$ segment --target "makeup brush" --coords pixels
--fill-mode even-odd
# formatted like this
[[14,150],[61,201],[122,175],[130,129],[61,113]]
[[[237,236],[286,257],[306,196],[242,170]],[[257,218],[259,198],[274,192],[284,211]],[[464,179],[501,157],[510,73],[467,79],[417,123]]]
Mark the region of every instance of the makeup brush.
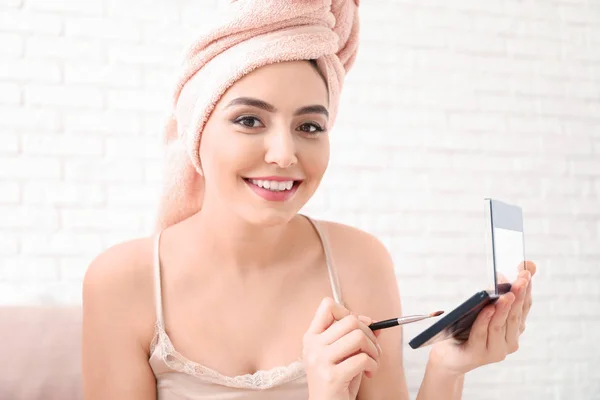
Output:
[[425,315],[414,315],[391,319],[375,322],[368,326],[373,331],[410,323],[419,321],[430,318],[435,317],[442,315],[445,311],[438,311]]

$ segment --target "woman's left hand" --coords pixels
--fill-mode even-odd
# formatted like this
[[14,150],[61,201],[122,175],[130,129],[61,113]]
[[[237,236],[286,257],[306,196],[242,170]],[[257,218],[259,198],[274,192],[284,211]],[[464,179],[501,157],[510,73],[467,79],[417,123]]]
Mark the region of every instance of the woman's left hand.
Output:
[[486,307],[479,314],[472,327],[468,340],[458,345],[450,339],[434,344],[430,356],[430,363],[452,374],[461,375],[481,366],[502,361],[509,355],[517,351],[519,347],[519,338],[525,329],[527,316],[532,305],[531,280],[536,271],[536,266],[533,262],[527,261],[523,270],[523,264],[517,280],[512,284],[511,292],[503,295],[493,304]]

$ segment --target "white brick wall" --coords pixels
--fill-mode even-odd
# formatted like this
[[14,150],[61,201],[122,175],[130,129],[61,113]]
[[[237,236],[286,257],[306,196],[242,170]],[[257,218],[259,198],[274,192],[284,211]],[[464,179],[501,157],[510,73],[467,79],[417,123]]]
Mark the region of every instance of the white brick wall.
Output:
[[[306,210],[316,216],[354,224],[379,236],[395,257],[405,313],[451,308],[484,283],[484,256],[482,198],[490,196],[521,204],[525,212],[527,254],[541,267],[534,288],[535,303],[520,351],[502,364],[480,369],[467,377],[464,399],[600,399],[600,344],[600,175],[600,3],[596,0],[455,0],[374,0],[361,2],[362,40],[359,57],[347,81],[339,121],[332,134],[332,162],[324,184]],[[175,65],[185,39],[217,5],[217,1],[65,0],[0,0],[0,303],[79,303],[80,283],[90,259],[110,244],[149,231],[160,175],[158,135]],[[427,350],[414,351],[406,347],[406,369],[413,397],[422,376]],[[405,327],[407,340],[428,324]]]

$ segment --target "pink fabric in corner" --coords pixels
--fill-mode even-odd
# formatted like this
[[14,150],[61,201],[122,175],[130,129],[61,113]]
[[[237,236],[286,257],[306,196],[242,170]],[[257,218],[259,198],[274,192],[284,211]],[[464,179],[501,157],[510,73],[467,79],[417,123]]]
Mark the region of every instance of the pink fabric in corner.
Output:
[[[187,218],[201,209],[203,190],[201,163],[198,152],[202,130],[214,107],[224,93],[234,82],[255,69],[271,63],[296,60],[316,59],[319,68],[327,80],[329,91],[330,130],[335,120],[339,99],[345,76],[353,64],[357,54],[359,25],[358,14],[358,0],[240,0],[229,2],[220,17],[193,42],[187,52],[175,86],[172,110],[164,131],[165,163],[164,180],[155,229],[160,230]],[[199,25],[210,23],[199,15]]]
[[83,398],[81,382],[81,309],[76,307],[63,308],[59,307],[0,307],[0,341],[1,345],[0,358],[0,399],[21,400],[78,400]]

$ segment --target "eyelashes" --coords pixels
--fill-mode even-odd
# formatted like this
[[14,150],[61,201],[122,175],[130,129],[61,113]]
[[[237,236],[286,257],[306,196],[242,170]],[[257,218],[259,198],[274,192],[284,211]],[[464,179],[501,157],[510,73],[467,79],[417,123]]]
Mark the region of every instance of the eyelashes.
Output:
[[310,128],[314,128],[314,131],[308,131],[301,129],[302,132],[313,134],[317,134],[325,131],[325,129],[318,124],[313,122],[309,122],[311,123],[304,123],[298,128],[307,126]]
[[[246,128],[255,128],[264,127],[258,118],[251,116],[243,116],[234,120],[233,122]],[[253,126],[255,125],[250,126],[244,122],[249,122],[247,121],[254,122],[258,122],[263,126]]]
[[[264,126],[260,120],[260,119],[254,116],[241,116],[233,120],[232,122],[245,128],[254,129],[263,128]],[[300,125],[295,129],[310,135],[315,135],[326,131],[326,129],[319,124],[315,122],[305,122]]]

